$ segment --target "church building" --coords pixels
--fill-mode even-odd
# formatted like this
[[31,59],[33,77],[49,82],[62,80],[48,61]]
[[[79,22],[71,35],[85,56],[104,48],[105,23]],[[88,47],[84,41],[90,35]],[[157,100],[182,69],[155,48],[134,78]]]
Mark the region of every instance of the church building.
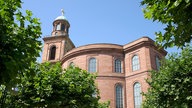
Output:
[[110,108],[140,108],[144,98],[141,94],[141,92],[146,92],[149,86],[145,80],[148,76],[148,72],[153,69],[159,70],[160,64],[160,59],[165,57],[167,53],[164,49],[160,49],[155,45],[153,40],[148,37],[142,37],[132,42],[128,43],[124,45],[120,45],[108,43],[103,44],[92,44],[76,47],[72,41],[69,36],[69,32],[70,24],[64,15],[64,12],[62,12],[62,15],[57,17],[53,22],[53,29],[50,36],[43,37],[44,43],[44,47],[43,49],[42,62],[48,61],[53,62],[61,61],[63,69],[69,67],[67,66],[74,65],[79,67],[82,69],[86,70],[91,73],[97,73],[96,83],[98,87],[100,94],[101,99],[99,100],[102,102],[110,101]]

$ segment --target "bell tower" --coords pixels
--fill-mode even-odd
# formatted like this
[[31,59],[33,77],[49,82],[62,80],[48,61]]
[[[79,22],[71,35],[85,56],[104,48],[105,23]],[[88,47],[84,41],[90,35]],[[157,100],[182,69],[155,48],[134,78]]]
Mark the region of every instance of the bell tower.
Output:
[[72,41],[70,40],[69,35],[69,29],[70,25],[68,21],[64,15],[64,11],[62,8],[61,13],[62,11],[62,15],[57,17],[53,22],[53,29],[50,36],[46,36],[43,38],[44,42],[44,45],[42,57],[42,62],[48,61],[53,62],[55,62],[60,61],[65,54],[67,52],[74,48],[76,48],[75,47]]

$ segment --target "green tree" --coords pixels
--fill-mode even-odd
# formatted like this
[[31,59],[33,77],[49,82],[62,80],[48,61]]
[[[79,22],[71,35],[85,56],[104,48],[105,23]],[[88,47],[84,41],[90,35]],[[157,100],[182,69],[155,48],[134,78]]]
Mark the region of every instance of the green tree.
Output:
[[102,102],[104,103],[100,102],[97,108],[110,108],[110,101],[106,101],[108,102]]
[[40,24],[38,19],[36,18],[32,18],[32,12],[27,10],[25,15],[22,14],[20,10],[21,10],[21,1],[19,0],[0,0],[0,52],[0,84],[5,84],[10,82],[10,81],[15,79],[18,74],[23,74],[23,71],[29,67],[31,63],[36,61],[36,57],[38,57],[41,50],[41,43],[38,39],[40,38],[41,32]]
[[151,19],[154,21],[158,21],[166,25],[165,29],[164,27],[165,33],[160,32],[156,32],[156,39],[159,44],[165,48],[175,46],[182,47],[186,45],[186,43],[190,43],[192,38],[192,34],[191,30],[192,26],[192,1],[190,0],[142,0],[141,4],[145,6],[144,13],[145,18],[150,19]]
[[[48,63],[45,63],[41,64],[36,64],[31,67],[28,71],[24,73],[21,84],[18,85],[19,90],[17,95],[12,95],[12,100],[15,100],[10,103],[15,103],[15,107],[52,107],[73,108],[97,108],[99,104],[98,105],[98,101],[100,97],[98,95],[98,91],[95,85],[94,81],[96,77],[94,74],[91,74],[77,67],[70,67],[66,69],[63,70],[60,63],[52,64]],[[7,101],[6,105],[10,106],[9,101]]]
[[180,54],[173,54],[168,57],[168,59],[164,60],[162,65],[159,71],[152,71],[151,74],[151,78],[147,80],[150,87],[148,91],[145,95],[146,98],[144,102],[144,108],[191,108],[192,106],[192,58],[192,47],[187,46]]

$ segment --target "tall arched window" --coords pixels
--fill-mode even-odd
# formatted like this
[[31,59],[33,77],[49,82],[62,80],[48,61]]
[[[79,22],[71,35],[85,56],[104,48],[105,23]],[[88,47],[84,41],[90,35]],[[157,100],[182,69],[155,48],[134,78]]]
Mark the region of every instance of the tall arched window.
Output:
[[52,46],[50,49],[49,61],[50,60],[54,60],[55,59],[56,51],[56,46]]
[[91,72],[96,72],[96,59],[94,58],[90,58],[89,60],[88,67],[88,71]]
[[117,84],[115,88],[116,90],[115,89],[116,94],[115,92],[116,96],[116,108],[123,108],[123,90],[122,85],[118,84]]
[[141,87],[140,83],[136,82],[134,85],[134,104],[135,108],[141,108],[142,102],[142,96],[141,91],[142,93],[141,88]]
[[132,59],[132,70],[135,71],[140,69],[139,58],[137,55],[134,55]]
[[156,69],[159,70],[161,65],[160,62],[160,60],[158,56],[156,56]]
[[115,72],[120,73],[121,73],[121,60],[117,59],[115,61]]
[[65,25],[63,23],[61,26],[61,30],[64,31],[65,29]]

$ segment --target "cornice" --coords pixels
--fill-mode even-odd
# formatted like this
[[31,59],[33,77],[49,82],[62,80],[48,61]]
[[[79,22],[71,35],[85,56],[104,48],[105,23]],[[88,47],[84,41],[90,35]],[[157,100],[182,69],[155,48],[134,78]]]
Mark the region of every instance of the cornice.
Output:
[[76,56],[81,55],[93,53],[97,54],[100,53],[104,53],[108,54],[113,53],[118,53],[125,54],[131,51],[138,49],[142,47],[148,47],[153,48],[159,51],[164,55],[168,54],[167,53],[164,49],[160,48],[159,48],[156,46],[154,41],[148,37],[143,37],[141,38],[140,38],[123,46],[122,45],[112,44],[104,43],[94,44],[90,44],[78,47],[73,49],[65,54],[61,60],[62,63],[71,58]]
[[144,37],[140,38],[123,46],[124,52],[126,53],[137,49],[143,47],[150,47],[155,49],[159,51],[165,56],[166,56],[167,52],[168,51],[166,51],[162,48],[160,48],[156,45],[154,41],[148,37]]
[[100,44],[91,44],[75,48],[70,51],[64,55],[64,56],[61,61],[62,63],[68,59],[79,55],[89,54],[96,53],[104,53],[108,54],[114,52],[119,53],[123,53],[123,46],[114,44],[109,44],[104,43]]
[[60,39],[68,38],[69,40],[68,36],[69,37],[68,35],[56,35],[54,36],[45,36],[43,39],[44,41],[56,39],[62,38]]

